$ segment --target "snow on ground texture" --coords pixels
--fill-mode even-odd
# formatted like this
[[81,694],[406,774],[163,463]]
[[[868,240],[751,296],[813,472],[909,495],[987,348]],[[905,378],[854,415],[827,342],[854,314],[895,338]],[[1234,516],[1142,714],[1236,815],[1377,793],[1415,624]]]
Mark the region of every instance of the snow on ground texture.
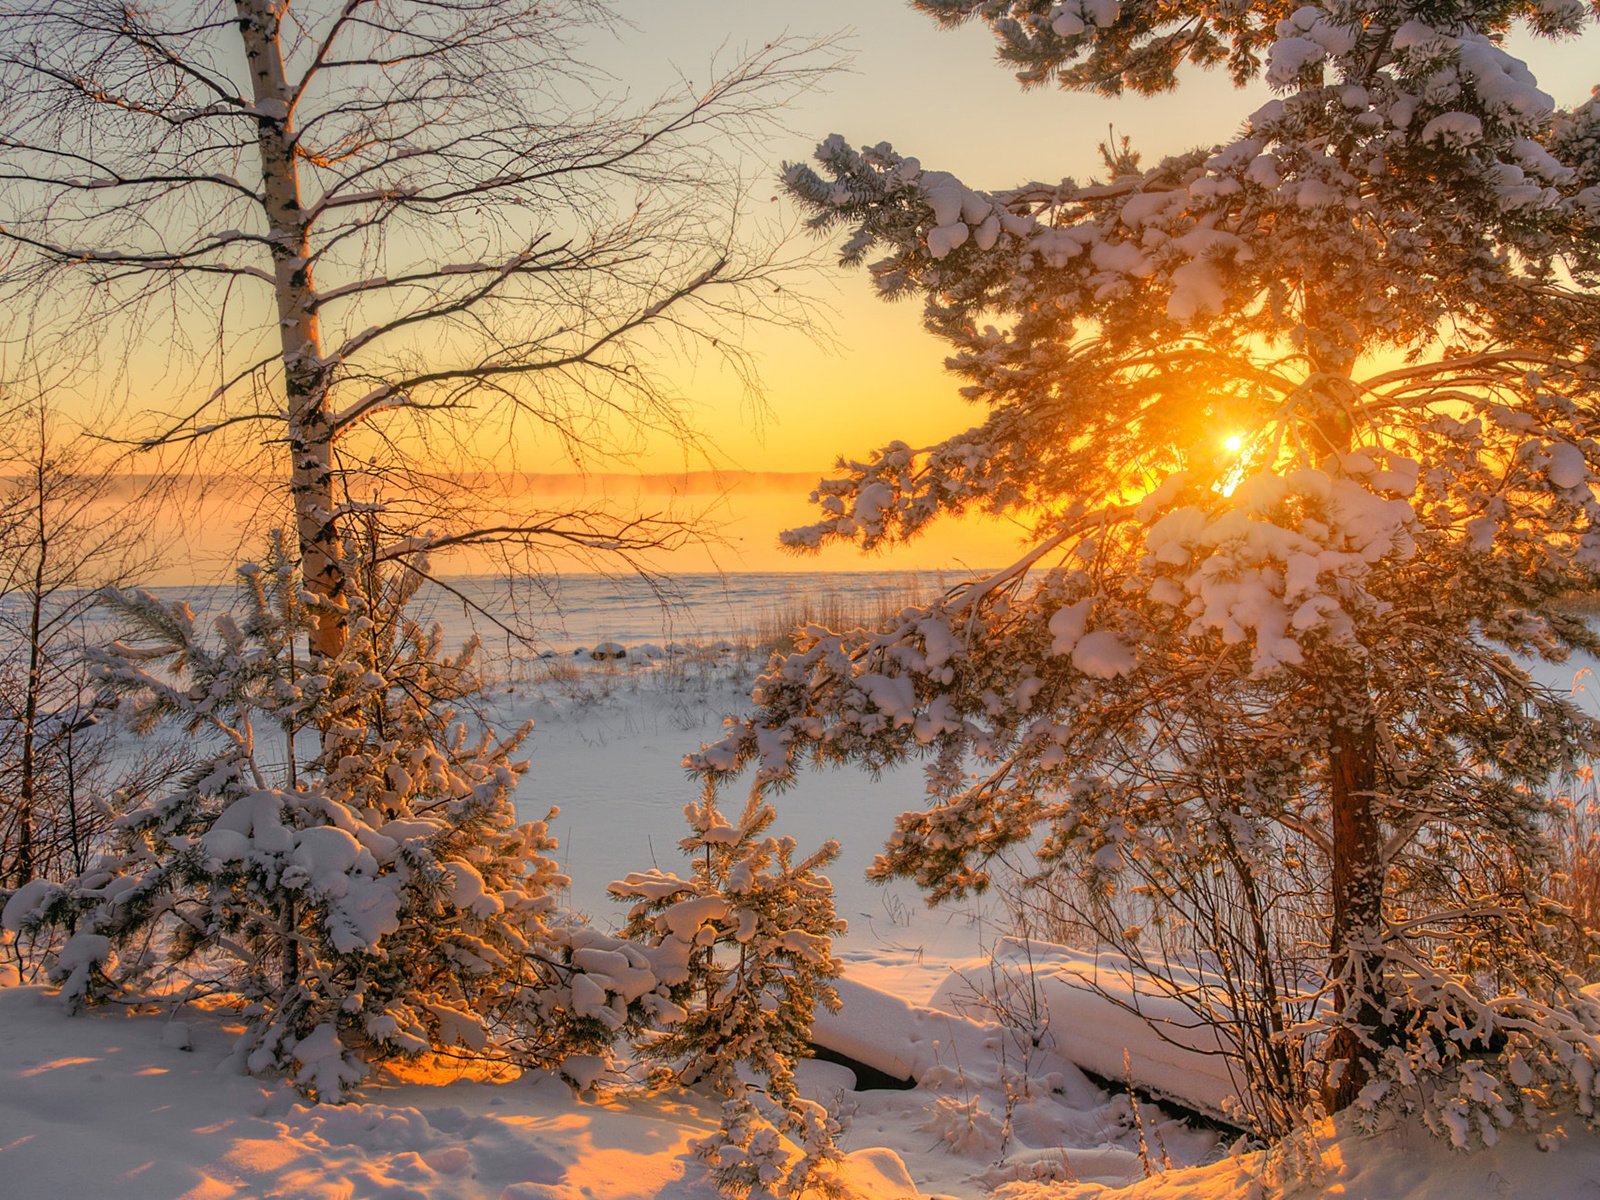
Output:
[[[713,1128],[712,1106],[681,1097],[651,1102],[581,1103],[553,1077],[530,1077],[502,1083],[459,1081],[444,1086],[396,1083],[365,1088],[355,1103],[306,1107],[291,1090],[226,1070],[229,1035],[215,1017],[189,1021],[193,1051],[164,1044],[165,1019],[114,1012],[71,1018],[39,988],[0,990],[0,1195],[16,1200],[117,1196],[118,1200],[226,1200],[247,1197],[322,1200],[709,1200],[716,1195],[688,1144]],[[914,1195],[913,1185],[895,1155],[879,1150],[847,1159],[846,1182],[871,1200]]]
[[[1096,1089],[1072,1064],[1120,1077],[1123,1051],[1160,1090],[1209,1108],[1221,1083],[1210,1061],[1199,1062],[1143,1034],[1123,1012],[1079,986],[1084,956],[1036,945],[1020,956],[1000,913],[980,907],[926,910],[911,887],[868,888],[861,875],[900,809],[921,804],[921,774],[913,769],[872,779],[852,771],[813,772],[779,799],[776,832],[795,835],[804,849],[835,836],[846,846],[833,871],[839,910],[853,925],[842,944],[844,1012],[819,1023],[818,1042],[920,1085],[909,1091],[852,1091],[853,1075],[833,1063],[802,1063],[801,1087],[845,1118],[848,1183],[865,1200],[998,1194],[1011,1200],[1253,1200],[1278,1195],[1376,1200],[1473,1200],[1498,1196],[1564,1200],[1600,1195],[1600,1140],[1577,1132],[1546,1154],[1530,1136],[1509,1137],[1491,1151],[1463,1155],[1411,1128],[1368,1139],[1350,1133],[1317,1146],[1321,1177],[1307,1181],[1257,1155],[1181,1170],[1218,1153],[1215,1136],[1191,1130],[1147,1104],[1140,1109],[1150,1159],[1179,1165],[1147,1180],[1132,1103]],[[377,1081],[344,1107],[306,1106],[285,1086],[236,1074],[226,1065],[232,1038],[217,1015],[190,1010],[178,1022],[117,1011],[70,1019],[37,988],[0,987],[0,1198],[22,1200],[114,1196],[121,1200],[242,1200],[246,1197],[371,1200],[713,1200],[715,1194],[688,1146],[714,1126],[714,1106],[695,1094],[592,1102],[550,1077],[430,1084]],[[502,728],[530,715],[540,720],[519,805],[528,818],[561,803],[559,860],[575,879],[571,901],[606,925],[625,913],[604,898],[605,884],[634,870],[681,868],[682,808],[696,793],[679,766],[683,752],[716,733],[720,714],[738,703],[744,683],[732,663],[718,674],[591,664],[578,679],[502,684],[491,705]],[[975,1002],[977,993],[1003,996],[1023,964],[1037,972],[1047,1023],[1036,1045],[1028,1035],[1025,1004]]]
[[1335,1200],[1586,1200],[1600,1194],[1600,1139],[1584,1135],[1548,1140],[1525,1134],[1508,1137],[1494,1147],[1470,1153],[1459,1152],[1415,1125],[1399,1125],[1370,1136],[1340,1124],[1323,1123],[1315,1136],[1291,1152],[1242,1154],[1204,1167],[1160,1173],[1125,1188],[1112,1188],[1086,1181],[1065,1185],[1011,1184],[997,1190],[997,1200]]

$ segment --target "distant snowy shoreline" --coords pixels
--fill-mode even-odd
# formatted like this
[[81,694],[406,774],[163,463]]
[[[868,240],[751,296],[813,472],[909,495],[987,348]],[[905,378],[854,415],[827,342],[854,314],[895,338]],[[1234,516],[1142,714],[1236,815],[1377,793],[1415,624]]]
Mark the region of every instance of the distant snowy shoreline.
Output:
[[[411,615],[441,623],[447,647],[477,633],[492,651],[520,657],[546,650],[569,652],[609,641],[624,644],[752,640],[754,635],[795,615],[822,606],[845,612],[870,612],[933,596],[979,572],[957,568],[949,571],[816,571],[665,574],[647,577],[633,574],[557,574],[511,577],[488,575],[443,576],[421,589]],[[230,584],[160,586],[147,589],[163,600],[189,603],[199,615],[227,610],[234,602],[235,588]],[[530,639],[527,643],[512,640],[509,629]]]

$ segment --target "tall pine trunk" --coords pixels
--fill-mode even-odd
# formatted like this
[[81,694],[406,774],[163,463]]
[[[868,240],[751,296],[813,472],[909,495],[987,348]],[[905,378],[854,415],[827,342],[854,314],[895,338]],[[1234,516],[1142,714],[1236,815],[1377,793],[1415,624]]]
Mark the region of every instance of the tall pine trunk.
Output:
[[329,372],[323,358],[309,243],[310,221],[301,204],[293,118],[294,92],[287,81],[282,58],[278,12],[268,0],[235,0],[252,81],[263,184],[263,202],[271,243],[285,385],[288,441],[291,458],[291,493],[303,580],[309,592],[329,602],[328,609],[318,615],[309,646],[314,657],[333,657],[343,648],[348,631],[344,608],[346,587],[334,517],[332,444],[334,429],[328,405]]
[[[1339,1022],[1325,1053],[1329,1074],[1323,1097],[1329,1112],[1348,1107],[1373,1077],[1378,1049],[1384,1040],[1382,920],[1386,874],[1375,804],[1377,780],[1377,733],[1365,663],[1356,655],[1333,654],[1318,667],[1325,703],[1331,862],[1332,915],[1329,940],[1329,978],[1333,986],[1332,998]],[[1339,391],[1347,390],[1353,355],[1322,375],[1328,392],[1321,397],[1316,432],[1330,454],[1347,454],[1352,446],[1352,422]]]
[[1376,783],[1376,729],[1370,711],[1359,713],[1336,706],[1329,716],[1329,762],[1332,839],[1332,917],[1330,937],[1330,978],[1334,983],[1333,1001],[1342,1021],[1330,1042],[1327,1058],[1332,1073],[1324,1099],[1330,1112],[1349,1106],[1372,1077],[1378,1046],[1383,1039],[1384,1012],[1381,1004],[1383,980],[1382,917],[1385,876],[1380,835],[1373,802]]

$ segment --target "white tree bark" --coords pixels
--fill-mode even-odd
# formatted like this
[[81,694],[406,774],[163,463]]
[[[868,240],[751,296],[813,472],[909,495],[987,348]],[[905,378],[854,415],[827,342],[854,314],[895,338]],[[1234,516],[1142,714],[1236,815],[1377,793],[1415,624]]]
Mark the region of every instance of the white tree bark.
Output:
[[115,0],[57,0],[1,10],[0,110],[0,305],[16,335],[63,362],[118,343],[189,350],[187,387],[136,397],[153,415],[143,447],[178,447],[225,430],[252,432],[283,463],[305,585],[327,603],[311,651],[336,654],[345,636],[341,524],[353,501],[370,508],[370,489],[408,498],[379,521],[383,556],[489,541],[624,554],[683,534],[683,521],[644,522],[628,514],[461,512],[475,497],[450,481],[511,465],[504,444],[478,458],[454,431],[491,417],[510,433],[519,425],[580,461],[630,446],[630,434],[672,432],[692,440],[680,401],[656,373],[655,329],[671,344],[708,346],[746,374],[741,331],[752,315],[797,323],[773,241],[752,248],[740,235],[746,180],[733,155],[767,124],[767,113],[827,66],[813,48],[776,41],[708,79],[684,79],[653,104],[610,95],[575,53],[612,15],[594,0],[551,6],[508,0],[173,0],[131,7]]
[[309,590],[329,603],[319,618],[311,649],[315,655],[332,657],[342,649],[346,635],[343,607],[344,581],[334,516],[333,469],[333,430],[329,408],[327,370],[323,360],[307,213],[302,206],[293,123],[295,92],[284,72],[279,11],[271,0],[235,0],[252,84],[262,177],[261,198],[269,232],[282,353],[290,469],[290,489],[304,581]]
[[290,493],[294,508],[294,525],[306,587],[331,605],[318,618],[311,653],[332,656],[344,648],[344,574],[333,515],[333,424],[328,407],[328,379],[317,322],[317,288],[312,277],[309,219],[302,205],[294,132],[294,89],[284,71],[279,8],[268,0],[237,0],[238,27],[245,43],[261,153],[261,205],[266,214],[283,357],[283,385],[290,454]]

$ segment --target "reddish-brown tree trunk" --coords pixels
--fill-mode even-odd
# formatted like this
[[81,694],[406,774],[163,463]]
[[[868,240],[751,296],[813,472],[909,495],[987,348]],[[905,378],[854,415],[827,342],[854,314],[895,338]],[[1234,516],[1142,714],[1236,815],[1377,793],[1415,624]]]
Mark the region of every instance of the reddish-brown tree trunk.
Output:
[[[1330,1073],[1323,1099],[1330,1112],[1349,1106],[1372,1078],[1378,1046],[1384,1039],[1382,918],[1387,876],[1376,809],[1377,765],[1376,725],[1364,666],[1357,657],[1339,655],[1324,665],[1327,723],[1332,912],[1329,942],[1329,972],[1339,1023],[1326,1052]],[[1333,364],[1319,363],[1328,389],[1314,423],[1316,434],[1330,454],[1348,453],[1354,432],[1347,384],[1354,357]],[[1308,300],[1308,325],[1317,306]]]
[[1376,778],[1376,733],[1371,715],[1335,711],[1330,717],[1330,801],[1332,832],[1332,919],[1330,935],[1330,975],[1334,983],[1333,1001],[1343,1021],[1330,1043],[1328,1054],[1331,1076],[1324,1100],[1331,1112],[1348,1106],[1372,1077],[1372,1067],[1385,1016],[1378,1002],[1382,992],[1382,912],[1385,878],[1380,832],[1374,809]]

